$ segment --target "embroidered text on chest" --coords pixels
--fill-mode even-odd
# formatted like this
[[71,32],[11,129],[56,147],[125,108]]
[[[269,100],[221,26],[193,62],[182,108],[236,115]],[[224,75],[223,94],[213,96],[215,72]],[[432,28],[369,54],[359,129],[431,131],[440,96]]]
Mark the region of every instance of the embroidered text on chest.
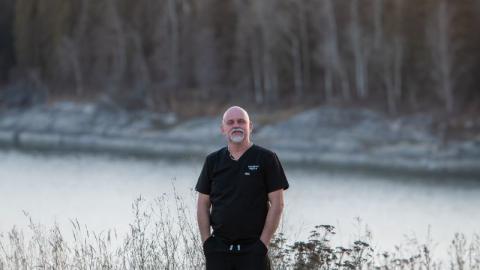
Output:
[[244,175],[250,175],[250,172],[249,171],[253,171],[257,171],[259,167],[259,165],[249,165],[247,166],[248,168],[250,170],[244,173]]

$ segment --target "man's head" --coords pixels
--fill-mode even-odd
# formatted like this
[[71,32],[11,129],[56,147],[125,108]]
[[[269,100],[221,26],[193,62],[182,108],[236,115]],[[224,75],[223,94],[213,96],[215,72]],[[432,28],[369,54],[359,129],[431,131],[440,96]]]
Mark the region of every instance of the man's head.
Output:
[[245,143],[243,142],[250,143],[250,134],[253,129],[253,125],[249,118],[248,113],[242,108],[238,106],[233,106],[226,110],[223,116],[221,128],[222,134],[225,135],[229,143],[240,144]]

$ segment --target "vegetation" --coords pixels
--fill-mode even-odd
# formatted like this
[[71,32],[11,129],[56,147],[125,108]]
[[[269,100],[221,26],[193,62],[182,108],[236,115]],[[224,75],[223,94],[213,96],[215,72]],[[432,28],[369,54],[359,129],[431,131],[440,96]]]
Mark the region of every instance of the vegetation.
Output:
[[[76,220],[72,221],[72,240],[66,240],[67,236],[56,224],[50,228],[37,224],[30,218],[29,228],[31,237],[25,237],[25,233],[17,228],[0,235],[0,270],[58,269],[202,269],[205,265],[200,241],[193,215],[185,205],[182,198],[175,195],[174,204],[174,211],[170,213],[169,203],[165,196],[156,199],[154,203],[148,203],[141,196],[132,203],[133,220],[130,224],[130,229],[126,235],[119,237],[115,231],[95,232],[82,225]],[[273,269],[373,269],[377,270],[402,269],[420,269],[424,270],[447,269],[455,270],[480,269],[480,236],[476,235],[469,242],[463,234],[456,234],[450,245],[450,257],[449,261],[435,259],[432,255],[430,242],[422,244],[412,240],[408,247],[398,247],[391,253],[375,251],[370,245],[370,234],[367,230],[355,241],[350,245],[345,247],[332,245],[331,239],[335,234],[335,227],[327,225],[315,226],[308,240],[288,243],[283,234],[279,233],[272,242],[269,252]]]
[[[0,89],[5,93],[18,86],[17,81],[33,81],[30,96],[41,90],[48,101],[60,98],[105,100],[127,109],[146,109],[160,111],[177,111],[187,107],[190,112],[206,104],[223,104],[233,98],[239,103],[261,105],[265,107],[305,104],[336,103],[353,103],[372,104],[394,114],[402,110],[420,110],[426,106],[438,108],[447,113],[466,112],[478,109],[480,77],[476,76],[480,71],[480,3],[470,0],[449,1],[445,0],[337,0],[267,0],[263,1],[125,0],[3,0],[0,6]],[[0,98],[0,103],[9,106],[8,98]]]

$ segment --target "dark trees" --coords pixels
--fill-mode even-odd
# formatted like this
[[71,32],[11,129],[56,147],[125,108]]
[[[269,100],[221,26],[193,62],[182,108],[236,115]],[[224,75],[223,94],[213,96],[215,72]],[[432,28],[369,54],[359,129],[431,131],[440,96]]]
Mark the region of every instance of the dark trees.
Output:
[[183,104],[224,103],[232,99],[263,105],[295,104],[331,102],[375,102],[393,114],[405,108],[415,110],[427,104],[440,107],[451,114],[470,104],[478,104],[480,80],[476,75],[480,70],[480,6],[477,1],[465,0],[454,1],[438,0],[419,1],[409,0],[308,0],[304,1],[284,0],[234,0],[230,1],[210,0],[203,1],[183,0],[103,0],[4,0],[0,5],[0,80],[6,82],[12,72],[29,77],[32,73],[48,87],[50,98],[72,97],[86,99],[104,98],[126,108],[146,108],[154,110],[178,110],[184,108]]

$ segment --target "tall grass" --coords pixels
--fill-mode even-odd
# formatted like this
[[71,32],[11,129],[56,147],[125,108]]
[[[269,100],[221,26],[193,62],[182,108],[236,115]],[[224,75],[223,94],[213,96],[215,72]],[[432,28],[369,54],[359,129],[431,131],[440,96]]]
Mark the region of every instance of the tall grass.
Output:
[[[119,236],[115,230],[95,233],[77,220],[71,220],[71,232],[63,231],[57,223],[50,227],[36,223],[26,214],[29,222],[27,233],[14,226],[9,232],[0,232],[0,270],[58,269],[204,269],[204,259],[198,232],[193,213],[185,204],[183,199],[175,191],[173,202],[164,195],[150,202],[141,197],[137,198],[132,204],[132,220],[125,235]],[[432,257],[432,241],[428,240],[423,244],[412,238],[405,246],[397,246],[393,252],[379,252],[372,247],[370,233],[366,231],[358,236],[358,240],[346,246],[335,246],[332,242],[336,229],[329,225],[320,225],[314,227],[306,241],[288,242],[283,233],[278,233],[272,241],[269,252],[273,269],[328,269],[425,270],[447,269],[456,270],[480,270],[480,235],[474,235],[470,240],[463,234],[457,233],[452,240],[448,251],[449,257],[441,261]]]
[[129,231],[123,236],[119,237],[115,229],[99,233],[89,230],[86,226],[82,226],[78,220],[71,220],[71,228],[72,240],[66,241],[64,237],[65,233],[56,223],[50,228],[35,223],[26,213],[29,222],[30,237],[26,240],[25,233],[15,227],[8,232],[0,234],[0,270],[7,269],[120,269],[200,269],[205,265],[200,241],[195,223],[189,210],[178,196],[174,197],[174,212],[165,195],[149,203],[142,197],[137,198],[132,204],[132,211],[133,219],[129,225]]

